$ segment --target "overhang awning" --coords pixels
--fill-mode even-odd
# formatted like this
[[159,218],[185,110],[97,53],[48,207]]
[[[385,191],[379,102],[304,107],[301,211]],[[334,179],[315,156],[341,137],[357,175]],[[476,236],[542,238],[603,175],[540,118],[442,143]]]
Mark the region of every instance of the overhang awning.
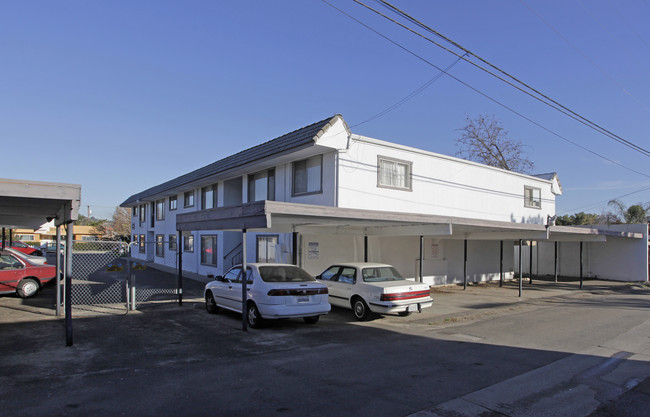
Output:
[[297,232],[304,234],[338,234],[374,236],[437,236],[448,239],[489,240],[582,241],[605,241],[607,237],[642,238],[643,234],[637,233],[612,231],[589,227],[547,226],[540,224],[530,224],[422,214],[354,209],[272,201],[260,201],[234,206],[211,209],[177,215],[176,222],[177,230],[183,231],[200,230],[230,230],[269,231],[278,233]]
[[42,225],[54,219],[57,226],[77,220],[81,197],[81,185],[60,183],[20,180],[0,178],[0,227],[9,228],[16,228],[37,229]]

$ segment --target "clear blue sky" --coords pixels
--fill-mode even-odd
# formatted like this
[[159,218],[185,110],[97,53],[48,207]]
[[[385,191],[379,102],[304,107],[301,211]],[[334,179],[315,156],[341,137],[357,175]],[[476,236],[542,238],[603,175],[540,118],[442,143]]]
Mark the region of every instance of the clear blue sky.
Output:
[[[351,127],[388,108],[438,75],[439,71],[318,0],[238,1],[4,1],[0,13],[0,136],[3,146],[0,177],[82,184],[82,214],[90,204],[94,216],[110,217],[115,207],[131,195],[249,147],[340,112]],[[417,1],[393,0],[395,4],[434,29],[588,119],[647,150],[650,146],[650,0],[533,0]],[[538,173],[557,172],[565,193],[557,199],[557,213],[601,212],[609,199],[620,197],[627,205],[650,201],[650,158],[623,146],[536,101],[461,61],[449,73],[545,128],[541,128],[445,75],[407,102],[381,117],[352,128],[352,132],[449,155],[456,153],[454,141],[467,116],[494,114],[508,131],[511,138],[522,141]],[[439,67],[448,67],[456,57],[410,34],[350,0],[330,2]],[[630,171],[568,143],[549,130],[637,172]],[[363,0],[369,5],[379,7],[373,0]]]

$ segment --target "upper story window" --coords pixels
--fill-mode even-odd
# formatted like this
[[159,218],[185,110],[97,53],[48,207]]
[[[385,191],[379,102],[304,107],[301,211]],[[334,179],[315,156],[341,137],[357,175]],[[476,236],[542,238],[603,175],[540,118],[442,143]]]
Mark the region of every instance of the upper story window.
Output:
[[293,163],[293,195],[309,194],[322,192],[322,155],[318,155],[313,157]]
[[140,208],[139,221],[141,224],[146,222],[146,204],[142,204],[144,205],[140,205]]
[[169,197],[169,209],[170,211],[178,209],[177,208],[177,196],[175,195]]
[[194,192],[193,190],[184,193],[184,207],[193,207],[194,205]]
[[138,206],[134,206],[132,210],[132,215],[133,217],[137,217],[138,215]]
[[268,200],[275,200],[275,172],[274,168],[269,170],[260,172],[254,174],[248,175],[248,202]]
[[534,208],[541,209],[541,189],[539,188],[524,186],[524,206]]
[[378,187],[390,188],[404,190],[412,191],[412,183],[411,179],[412,173],[412,162],[394,159],[381,156],[378,156],[378,176],[377,183]]
[[164,213],[165,203],[164,199],[161,199],[156,201],[156,220],[164,220]]
[[212,185],[201,188],[201,206],[202,210],[215,208],[217,205],[217,184]]

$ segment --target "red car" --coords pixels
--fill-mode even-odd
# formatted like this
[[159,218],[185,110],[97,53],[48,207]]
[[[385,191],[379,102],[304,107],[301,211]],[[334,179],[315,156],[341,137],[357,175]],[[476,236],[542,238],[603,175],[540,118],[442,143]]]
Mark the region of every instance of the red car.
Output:
[[6,294],[15,293],[22,298],[30,297],[36,294],[42,287],[46,283],[53,279],[56,275],[56,267],[52,265],[40,264],[36,264],[31,262],[24,257],[8,251],[0,251],[0,294]]
[[14,242],[13,242],[11,247],[19,251],[28,255],[37,256],[43,256],[43,252],[39,249],[29,245],[21,241],[16,241]]

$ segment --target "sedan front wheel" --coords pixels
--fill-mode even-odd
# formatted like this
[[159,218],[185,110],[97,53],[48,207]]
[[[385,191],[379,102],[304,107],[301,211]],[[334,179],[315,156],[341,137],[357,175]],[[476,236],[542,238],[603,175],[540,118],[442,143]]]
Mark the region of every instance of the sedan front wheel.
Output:
[[20,281],[17,287],[17,291],[18,295],[22,298],[26,298],[30,297],[34,295],[38,292],[39,286],[35,279],[27,278]]
[[261,327],[263,323],[263,319],[260,314],[256,306],[253,302],[249,302],[247,309],[247,320],[250,327],[255,329]]

